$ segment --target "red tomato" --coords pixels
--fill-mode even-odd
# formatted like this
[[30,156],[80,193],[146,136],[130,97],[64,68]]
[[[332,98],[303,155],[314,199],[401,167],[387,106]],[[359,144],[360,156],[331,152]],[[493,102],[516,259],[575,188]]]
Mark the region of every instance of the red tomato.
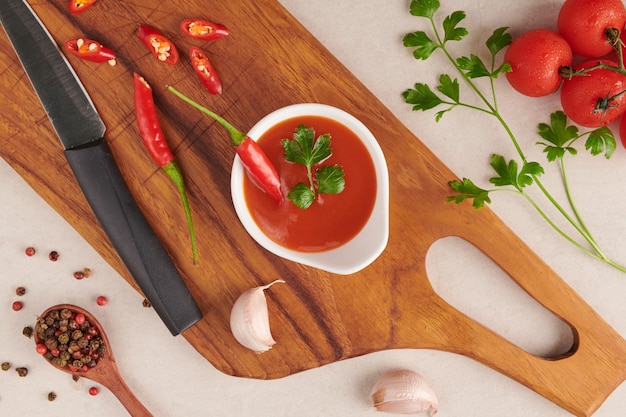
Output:
[[513,88],[522,94],[533,97],[545,96],[555,92],[562,83],[562,78],[559,72],[559,68],[572,65],[572,52],[570,47],[563,37],[553,31],[545,29],[540,29],[527,32],[521,35],[514,40],[505,52],[504,59],[511,65],[512,71],[506,73],[506,77]]
[[619,128],[619,135],[623,146],[626,148],[626,117],[622,117]]
[[606,36],[606,29],[614,28],[621,31],[626,24],[626,9],[621,0],[566,0],[560,10],[558,18],[558,31],[567,41],[575,54],[585,57],[600,57],[610,53],[613,49]]
[[[583,76],[576,76],[565,80],[561,89],[561,103],[564,111],[574,122],[587,127],[597,127],[609,124],[616,120],[626,112],[626,93],[608,102],[604,109],[598,108],[598,100],[610,98],[626,90],[626,76],[607,69],[596,69]],[[575,70],[592,67],[600,62],[614,66],[618,65],[608,60],[591,60],[576,66]]]

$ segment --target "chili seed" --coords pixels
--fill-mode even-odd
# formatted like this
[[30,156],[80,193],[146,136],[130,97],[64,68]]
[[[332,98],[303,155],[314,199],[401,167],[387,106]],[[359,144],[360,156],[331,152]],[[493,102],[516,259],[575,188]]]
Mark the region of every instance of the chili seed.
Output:
[[7,371],[11,368],[11,364],[8,362],[3,362],[0,366],[0,367],[3,371]]
[[50,392],[47,397],[50,402],[54,401],[57,397],[56,393],[54,392]]
[[99,391],[97,387],[90,387],[89,390],[89,394],[93,396],[94,396],[98,395]]
[[26,291],[25,287],[24,287],[21,286],[16,288],[16,294],[17,296],[21,296],[25,295]]
[[16,301],[12,303],[12,308],[14,311],[18,311],[22,309],[23,307],[23,303],[20,301]]
[[30,338],[32,337],[33,333],[33,328],[29,326],[27,326],[23,328],[22,334],[27,337]]
[[106,302],[108,301],[106,297],[104,296],[99,296],[96,301],[99,306],[103,306],[108,303]]
[[49,257],[50,261],[55,262],[59,259],[59,253],[56,251],[52,251],[49,253]]
[[30,257],[31,256],[33,256],[36,252],[35,248],[33,247],[27,247],[25,250],[25,254]]
[[18,374],[18,376],[23,377],[27,376],[28,372],[28,369],[25,367],[19,367],[15,369]]

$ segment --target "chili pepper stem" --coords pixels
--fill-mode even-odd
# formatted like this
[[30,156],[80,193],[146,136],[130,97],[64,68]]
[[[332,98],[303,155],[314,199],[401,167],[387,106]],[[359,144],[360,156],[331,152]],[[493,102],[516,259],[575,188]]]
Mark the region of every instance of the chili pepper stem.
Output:
[[229,132],[233,145],[238,146],[246,140],[247,135],[237,129],[231,124],[227,121],[215,113],[203,106],[194,101],[177,90],[171,86],[167,86],[167,89],[181,99],[193,107],[197,109],[212,118],[222,126]]
[[191,243],[193,256],[193,265],[198,265],[199,261],[195,231],[192,219],[189,201],[185,190],[185,186],[181,170],[179,166],[175,161],[172,161],[162,167],[162,168],[178,188],[186,216],[189,229]]

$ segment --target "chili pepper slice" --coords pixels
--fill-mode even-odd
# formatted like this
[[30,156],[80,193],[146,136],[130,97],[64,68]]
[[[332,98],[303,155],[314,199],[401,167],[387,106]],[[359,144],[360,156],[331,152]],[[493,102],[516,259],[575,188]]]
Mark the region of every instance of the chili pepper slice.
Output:
[[142,139],[152,159],[161,167],[174,183],[178,189],[182,201],[186,216],[190,235],[194,264],[198,264],[198,253],[195,232],[192,219],[190,207],[186,192],[182,173],[167,143],[159,122],[154,101],[151,87],[144,78],[137,73],[134,73],[134,101],[136,117],[137,122]]
[[76,14],[80,13],[84,11],[94,4],[97,0],[70,0],[69,3],[69,10],[72,14]]
[[183,33],[194,38],[204,40],[215,40],[227,36],[229,32],[228,28],[224,25],[215,23],[202,19],[188,19],[181,22],[180,28]]
[[74,38],[66,41],[64,45],[65,50],[74,55],[86,60],[99,63],[108,62],[112,65],[115,65],[116,61],[116,53],[111,49],[93,40],[85,38]]
[[213,112],[197,103],[177,90],[173,86],[168,86],[168,90],[193,107],[199,110],[216,121],[228,131],[232,142],[235,147],[236,152],[240,158],[248,174],[255,182],[259,186],[268,194],[278,202],[282,202],[284,198],[282,190],[280,178],[275,168],[270,160],[259,144],[244,133],[240,131],[227,121]]
[[159,61],[172,65],[176,64],[179,57],[178,52],[174,44],[160,32],[154,28],[143,24],[138,27],[137,35],[143,43]]
[[205,53],[197,47],[192,47],[190,50],[190,58],[192,66],[195,72],[203,85],[211,94],[218,95],[222,93],[222,83],[217,73]]

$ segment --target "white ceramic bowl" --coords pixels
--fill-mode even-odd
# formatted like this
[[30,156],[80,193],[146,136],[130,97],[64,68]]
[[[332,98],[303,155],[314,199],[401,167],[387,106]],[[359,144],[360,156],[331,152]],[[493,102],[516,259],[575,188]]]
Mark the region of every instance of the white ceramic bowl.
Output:
[[276,243],[265,235],[250,214],[244,197],[243,186],[245,172],[239,156],[235,157],[231,174],[231,193],[236,212],[245,229],[256,242],[269,251],[286,259],[333,273],[345,275],[355,273],[371,264],[382,252],[387,244],[389,232],[389,182],[387,165],[382,151],[376,139],[363,123],[347,112],[331,106],[313,103],[302,103],[288,106],[277,110],[264,117],[248,132],[248,136],[255,140],[270,128],[281,121],[301,116],[320,116],[336,120],[354,132],[362,141],[372,158],[376,172],[377,193],[372,213],[362,230],[348,242],[336,248],[320,252],[302,252],[289,249]]

